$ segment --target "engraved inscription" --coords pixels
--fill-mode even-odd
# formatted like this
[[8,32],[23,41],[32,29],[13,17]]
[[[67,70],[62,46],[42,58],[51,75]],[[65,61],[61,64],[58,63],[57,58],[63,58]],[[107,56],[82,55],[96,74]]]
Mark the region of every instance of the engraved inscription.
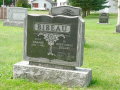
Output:
[[69,33],[70,31],[70,25],[61,25],[57,24],[59,25],[55,24],[57,25],[53,24],[43,24],[37,23],[34,25],[35,29],[36,30],[45,32],[49,32],[62,33]]
[[24,20],[25,16],[25,14],[23,13],[13,13],[13,17],[12,15],[13,19],[14,20]]
[[74,46],[71,44],[58,43],[55,44],[60,47],[59,48],[59,49],[63,49],[64,51],[64,49],[68,50]]
[[27,14],[27,9],[21,8],[16,8],[18,7],[12,8],[14,7],[10,8],[12,7],[8,8],[8,13],[7,18],[11,21],[23,21]]
[[26,52],[28,57],[39,59],[40,58],[46,58],[51,62],[55,60],[55,61],[59,61],[72,62],[70,63],[76,62],[77,48],[77,41],[78,23],[78,18],[71,18],[65,19],[66,17],[57,16],[53,17],[45,16],[36,16],[28,15],[27,28],[27,52]]
[[[49,47],[50,46],[49,50],[48,55],[54,55],[52,51],[52,46],[53,46],[55,42],[59,40],[59,37],[63,37],[65,40],[65,35],[60,33],[69,33],[70,31],[70,27],[71,29],[70,25],[66,25],[54,24],[47,24],[37,23],[34,25],[34,29],[37,31],[39,31],[41,32],[37,35],[40,36],[40,35],[44,36],[44,38],[48,43]],[[59,47],[59,49],[65,49],[65,48],[69,49],[71,48],[65,47]]]

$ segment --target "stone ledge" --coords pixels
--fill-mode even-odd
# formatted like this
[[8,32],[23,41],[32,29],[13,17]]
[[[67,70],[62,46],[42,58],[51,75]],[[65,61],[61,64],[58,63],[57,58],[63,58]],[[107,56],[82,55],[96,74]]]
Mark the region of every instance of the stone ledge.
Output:
[[5,26],[13,26],[20,27],[24,27],[24,22],[14,21],[9,21],[5,20],[3,24]]
[[76,68],[76,70],[65,70],[61,69],[49,68],[38,66],[33,65],[29,65],[29,62],[27,61],[24,61],[20,62],[14,65],[13,73],[13,77],[16,78],[20,78],[27,79],[31,81],[42,82],[46,81],[47,82],[56,84],[63,85],[70,87],[84,87],[89,86],[90,83],[92,79],[92,70],[90,69],[80,68]]

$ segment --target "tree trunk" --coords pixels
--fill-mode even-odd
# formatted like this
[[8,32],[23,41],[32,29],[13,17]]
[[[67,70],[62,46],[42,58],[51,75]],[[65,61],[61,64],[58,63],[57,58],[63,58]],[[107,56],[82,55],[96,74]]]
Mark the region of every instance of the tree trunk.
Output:
[[87,16],[90,15],[90,10],[87,10]]
[[82,16],[83,18],[86,17],[86,10],[82,10],[83,12]]

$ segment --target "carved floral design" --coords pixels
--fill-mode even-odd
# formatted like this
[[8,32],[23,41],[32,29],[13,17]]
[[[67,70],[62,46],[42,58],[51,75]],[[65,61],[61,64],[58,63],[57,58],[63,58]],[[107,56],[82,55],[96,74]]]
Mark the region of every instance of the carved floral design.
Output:
[[74,11],[73,11],[69,9],[67,9],[63,10],[63,13],[61,14],[70,16],[74,15]]
[[54,55],[52,52],[52,46],[53,46],[55,42],[59,40],[59,37],[61,37],[65,38],[66,37],[62,34],[49,33],[39,33],[39,35],[37,36],[43,35],[45,40],[49,43],[48,44],[50,47],[48,54],[49,55]]

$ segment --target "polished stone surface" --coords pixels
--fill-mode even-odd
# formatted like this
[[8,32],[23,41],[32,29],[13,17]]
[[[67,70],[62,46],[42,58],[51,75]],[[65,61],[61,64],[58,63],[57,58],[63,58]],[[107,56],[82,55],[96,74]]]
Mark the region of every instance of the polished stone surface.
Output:
[[84,34],[85,30],[84,21],[81,17],[75,16],[72,17],[60,15],[60,16],[41,15],[28,15],[25,24],[25,34],[24,55],[24,59],[29,61],[45,63],[52,64],[62,65],[79,67],[80,66],[83,64],[83,60],[84,42]]

